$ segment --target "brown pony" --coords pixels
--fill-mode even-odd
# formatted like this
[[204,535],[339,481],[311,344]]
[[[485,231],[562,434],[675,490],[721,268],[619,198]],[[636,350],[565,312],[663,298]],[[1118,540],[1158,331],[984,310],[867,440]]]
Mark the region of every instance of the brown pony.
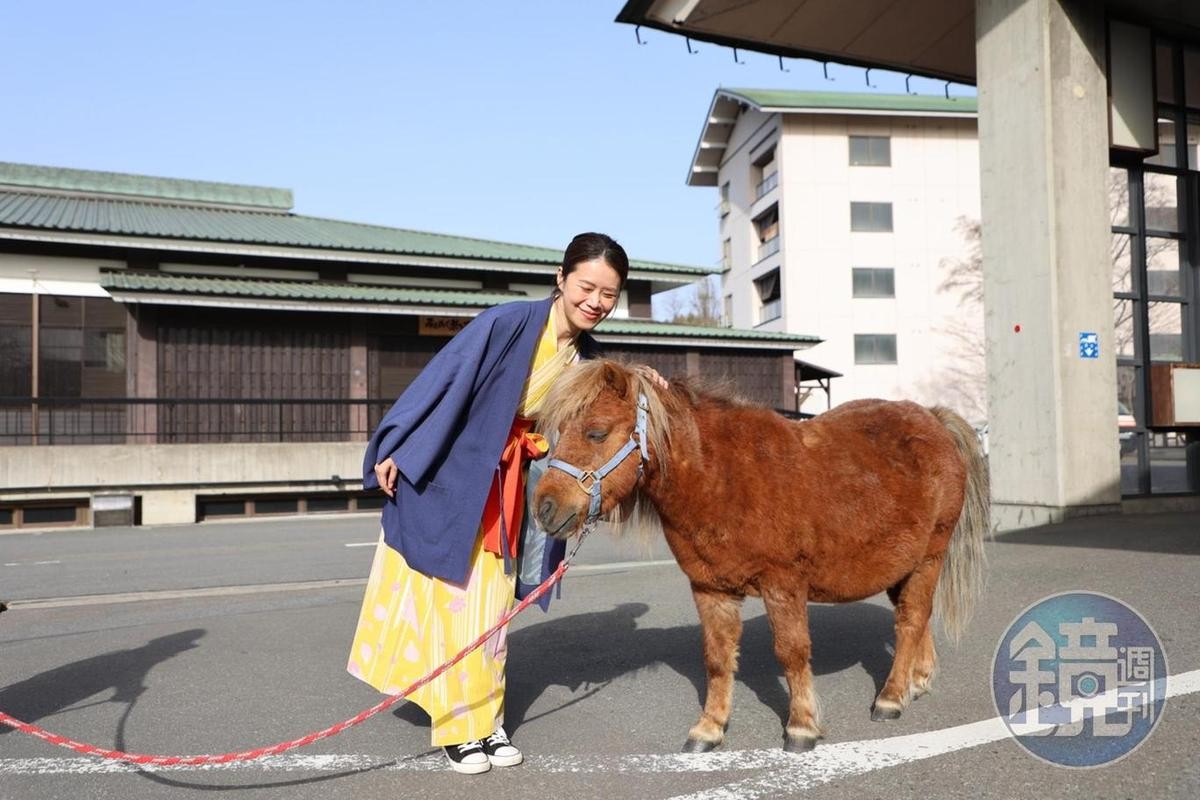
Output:
[[[762,597],[791,695],[784,749],[801,752],[814,746],[820,734],[811,670],[807,602],[856,602],[885,590],[895,607],[895,655],[891,670],[872,707],[872,719],[896,719],[911,699],[927,692],[937,661],[929,623],[935,602],[945,631],[957,640],[971,613],[983,576],[983,542],[989,519],[987,470],[972,428],[952,411],[902,402],[863,400],[849,402],[810,420],[798,423],[720,392],[695,390],[686,380],[673,380],[669,390],[660,390],[636,368],[596,359],[567,370],[544,403],[543,430],[559,432],[552,457],[585,472],[599,469],[634,436],[637,400],[644,394],[648,405],[647,456],[640,479],[637,448],[601,479],[600,513],[655,511],[677,562],[689,579],[701,624],[708,683],[703,714],[689,733],[684,751],[708,751],[721,743],[729,716],[741,625],[740,604],[746,595]],[[592,476],[578,479],[560,468],[548,470],[537,487],[532,508],[544,529],[561,539],[579,532],[587,515]]]

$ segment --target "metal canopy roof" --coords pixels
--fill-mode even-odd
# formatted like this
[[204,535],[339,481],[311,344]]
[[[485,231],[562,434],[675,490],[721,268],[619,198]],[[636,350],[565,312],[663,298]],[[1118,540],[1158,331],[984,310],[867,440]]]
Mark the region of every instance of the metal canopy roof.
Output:
[[[733,0],[628,0],[615,21],[655,28],[699,40],[787,57],[831,61],[854,66],[882,68],[966,84],[976,83],[974,0]],[[1129,21],[1155,26],[1182,35],[1200,36],[1200,3],[1195,0],[1104,0],[1107,10]]]

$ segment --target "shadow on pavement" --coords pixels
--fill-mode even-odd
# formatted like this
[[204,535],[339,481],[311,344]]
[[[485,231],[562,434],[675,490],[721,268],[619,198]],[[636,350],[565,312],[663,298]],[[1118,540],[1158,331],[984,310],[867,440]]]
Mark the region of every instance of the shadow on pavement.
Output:
[[[575,693],[584,688],[569,704],[581,701],[617,678],[643,670],[670,669],[690,682],[697,693],[697,710],[704,701],[706,677],[701,650],[701,636],[699,623],[668,628],[639,628],[636,621],[650,609],[643,603],[625,603],[607,611],[570,615],[510,632],[505,721],[510,733],[525,721],[530,708],[548,686],[560,685]],[[893,616],[890,610],[867,602],[827,606],[809,606],[810,628],[813,644],[812,667],[814,674],[827,674],[860,665],[881,687],[891,666],[890,647],[893,641]],[[783,724],[787,719],[789,699],[773,649],[770,628],[765,614],[744,621],[737,680],[752,690],[763,704],[777,712]],[[398,715],[419,723],[424,715],[404,713]]]
[[1200,555],[1200,526],[1194,513],[1136,515],[1108,515],[1073,519],[1059,524],[1039,526],[995,534],[994,541],[999,544],[1021,544],[1092,548],[1191,555]]
[[[132,706],[146,689],[145,677],[152,668],[197,645],[196,641],[207,633],[202,629],[193,629],[153,639],[141,647],[110,652],[64,665],[0,689],[0,709],[23,722],[31,722],[69,710],[77,704],[100,693],[112,690],[112,695],[99,701],[103,703],[122,703]],[[11,727],[0,724],[0,736],[14,731]]]

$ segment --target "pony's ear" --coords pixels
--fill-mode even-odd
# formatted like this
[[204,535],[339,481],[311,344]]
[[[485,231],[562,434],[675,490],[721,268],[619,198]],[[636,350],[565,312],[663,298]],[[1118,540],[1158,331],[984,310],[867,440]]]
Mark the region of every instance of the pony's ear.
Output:
[[614,391],[619,397],[625,397],[628,391],[629,379],[628,370],[621,365],[613,361],[603,360],[602,375],[604,383]]

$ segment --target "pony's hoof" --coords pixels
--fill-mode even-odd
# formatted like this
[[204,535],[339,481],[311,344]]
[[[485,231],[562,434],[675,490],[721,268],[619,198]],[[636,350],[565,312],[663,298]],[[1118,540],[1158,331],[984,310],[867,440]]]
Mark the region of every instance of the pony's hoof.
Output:
[[718,743],[693,738],[689,737],[682,748],[682,752],[687,753],[703,753],[713,751],[718,745]]
[[801,736],[786,736],[783,748],[785,752],[794,753],[802,753],[810,751],[816,746],[817,740],[815,737]]
[[894,720],[900,718],[902,711],[899,707],[881,706],[878,703],[872,706],[871,717],[871,721],[883,721]]

